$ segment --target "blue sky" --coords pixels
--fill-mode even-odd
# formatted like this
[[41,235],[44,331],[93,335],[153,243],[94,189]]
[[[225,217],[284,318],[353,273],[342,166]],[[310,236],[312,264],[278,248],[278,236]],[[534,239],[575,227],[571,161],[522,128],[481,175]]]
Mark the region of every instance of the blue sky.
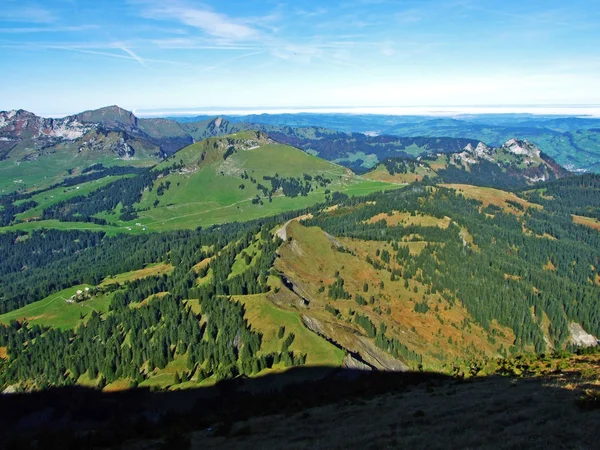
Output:
[[147,109],[211,107],[262,107],[549,104],[600,104],[600,9],[596,0],[504,0],[419,0],[409,1],[353,0],[334,2],[296,0],[292,2],[270,1],[84,0],[2,0],[0,15],[0,63],[3,71],[0,86],[0,110],[22,108],[41,114],[71,113],[114,103],[132,110]]

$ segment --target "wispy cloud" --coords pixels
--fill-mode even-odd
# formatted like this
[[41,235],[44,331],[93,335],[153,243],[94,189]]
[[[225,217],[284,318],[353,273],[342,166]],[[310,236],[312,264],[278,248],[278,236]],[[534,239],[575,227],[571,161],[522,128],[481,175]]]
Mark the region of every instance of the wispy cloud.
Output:
[[241,41],[257,39],[260,35],[259,31],[241,20],[237,20],[220,13],[215,12],[207,8],[201,9],[175,3],[161,3],[159,4],[151,4],[142,11],[142,15],[147,18],[158,20],[175,20],[183,24],[200,30],[208,35],[218,38],[234,41]]
[[[95,55],[120,60],[134,61],[148,69],[154,64],[162,64],[186,67],[202,70],[209,68],[209,66],[189,63],[180,61],[154,58],[142,58],[128,47],[125,47],[123,43],[68,43],[60,44],[33,42],[22,42],[0,39],[0,48],[9,48],[29,51],[50,50],[72,52],[91,55]],[[120,50],[126,54],[118,53],[115,50]]]
[[294,13],[299,16],[312,18],[325,15],[329,11],[325,8],[321,7],[312,10],[298,9],[295,10]]
[[216,45],[213,41],[200,38],[190,37],[183,37],[181,38],[150,39],[150,43],[155,46],[162,49],[173,49],[196,50],[257,50],[261,47],[256,44],[236,43],[229,44],[222,42]]
[[147,69],[149,69],[148,65],[144,59],[140,57],[130,49],[122,46],[119,48],[135,60],[142,66]]
[[47,26],[25,27],[16,27],[8,28],[0,27],[0,33],[13,34],[43,33],[73,32],[86,31],[100,28],[96,25],[79,25],[77,26]]
[[205,67],[204,68],[200,70],[200,72],[204,72],[216,69],[217,68],[225,65],[235,60],[236,60],[248,57],[262,53],[264,52],[262,51],[255,51],[257,52],[253,52],[236,56],[236,57],[229,58],[225,60],[211,66]]
[[424,11],[417,9],[412,9],[404,11],[395,14],[395,18],[396,22],[400,24],[405,25],[416,23],[422,21],[424,16]]
[[2,8],[0,8],[0,21],[3,22],[28,23],[34,23],[47,24],[55,22],[58,18],[55,13],[47,9],[36,6],[24,6],[19,4],[14,6],[4,4]]

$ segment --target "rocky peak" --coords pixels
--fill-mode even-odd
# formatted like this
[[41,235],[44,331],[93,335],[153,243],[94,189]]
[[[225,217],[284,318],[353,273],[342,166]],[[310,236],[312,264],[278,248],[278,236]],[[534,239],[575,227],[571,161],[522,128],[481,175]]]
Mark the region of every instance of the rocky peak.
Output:
[[207,125],[207,129],[213,132],[222,128],[226,128],[229,124],[229,122],[225,119],[221,117],[216,117],[215,119],[211,120],[208,126]]
[[133,113],[118,106],[114,105],[93,110],[83,112],[72,117],[79,119],[78,120],[83,123],[98,123],[108,128],[116,128],[123,129],[130,131],[137,127],[138,118]]
[[507,151],[514,154],[519,155],[523,155],[533,157],[540,157],[541,150],[534,144],[528,141],[513,138],[503,144],[502,148]]
[[482,142],[479,142],[476,147],[474,151],[478,156],[491,155],[489,154],[493,153],[493,149]]

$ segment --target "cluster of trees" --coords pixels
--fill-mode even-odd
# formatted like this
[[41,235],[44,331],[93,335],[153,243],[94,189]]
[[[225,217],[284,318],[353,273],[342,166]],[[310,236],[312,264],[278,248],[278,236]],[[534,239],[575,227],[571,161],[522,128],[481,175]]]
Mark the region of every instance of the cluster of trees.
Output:
[[365,330],[367,336],[374,339],[375,345],[381,349],[391,354],[397,358],[402,358],[405,360],[420,363],[422,362],[422,356],[419,354],[409,349],[396,338],[386,336],[387,329],[386,325],[382,322],[378,329],[368,316],[357,313],[354,316],[354,322]]
[[336,300],[341,299],[345,300],[351,297],[349,293],[345,290],[344,285],[344,280],[336,273],[336,278],[334,282],[328,288],[328,295],[330,299]]
[[517,167],[502,168],[495,162],[482,159],[476,164],[470,165],[468,172],[464,166],[458,166],[448,163],[446,168],[437,170],[437,175],[447,183],[452,183],[471,184],[479,186],[485,186],[506,189],[517,189],[527,185],[527,180],[523,175],[522,170]]
[[44,209],[41,217],[43,220],[52,219],[68,221],[91,222],[105,224],[106,220],[93,217],[97,213],[114,211],[118,204],[122,205],[121,220],[131,220],[137,217],[132,205],[140,201],[144,189],[150,188],[156,178],[156,173],[148,171],[133,178],[120,179],[90,193],[86,196],[80,195],[59,202]]
[[39,204],[33,200],[25,201],[21,202],[16,205],[15,200],[20,194],[13,194],[0,197],[0,226],[7,226],[11,224],[15,218],[16,215],[24,212],[37,206]]
[[267,176],[263,176],[263,180],[271,182],[271,187],[270,191],[262,185],[258,185],[259,189],[263,188],[264,195],[267,195],[281,189],[284,195],[288,197],[307,196],[313,188],[312,185],[313,180],[320,186],[324,187],[331,183],[331,180],[320,175],[313,177],[305,173],[302,179],[293,177],[285,178],[281,177],[277,174],[273,177]]
[[161,196],[165,194],[163,193],[168,190],[170,187],[171,183],[172,182],[168,180],[164,183],[161,182],[157,188],[156,191],[157,196]]
[[390,175],[394,175],[397,173],[402,174],[411,173],[415,173],[418,166],[430,167],[425,163],[420,162],[414,159],[387,158],[380,162],[382,163],[387,170]]

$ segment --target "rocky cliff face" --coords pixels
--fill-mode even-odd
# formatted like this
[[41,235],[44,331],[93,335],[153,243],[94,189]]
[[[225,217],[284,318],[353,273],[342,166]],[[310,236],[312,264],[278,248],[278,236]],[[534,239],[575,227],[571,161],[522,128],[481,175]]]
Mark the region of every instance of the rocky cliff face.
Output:
[[32,139],[36,140],[55,139],[74,140],[81,137],[96,126],[96,124],[84,124],[75,116],[71,116],[60,119],[45,118],[39,117],[29,112],[22,110],[12,111],[0,111],[0,136],[7,140]]
[[[136,152],[135,147],[147,149],[152,154],[160,155],[160,146],[146,145],[152,142],[134,142],[142,137],[139,133],[131,134],[131,127],[137,120],[131,119],[132,114],[125,116],[128,127],[121,126],[115,120],[111,119],[104,113],[87,112],[82,114],[58,119],[40,117],[24,110],[0,112],[0,141],[4,146],[4,151],[1,155],[3,159],[8,158],[18,160],[31,160],[55,151],[71,151],[79,153],[86,151],[111,154],[121,158],[132,158]],[[148,152],[143,152],[146,157]],[[102,121],[104,115],[106,120]]]

